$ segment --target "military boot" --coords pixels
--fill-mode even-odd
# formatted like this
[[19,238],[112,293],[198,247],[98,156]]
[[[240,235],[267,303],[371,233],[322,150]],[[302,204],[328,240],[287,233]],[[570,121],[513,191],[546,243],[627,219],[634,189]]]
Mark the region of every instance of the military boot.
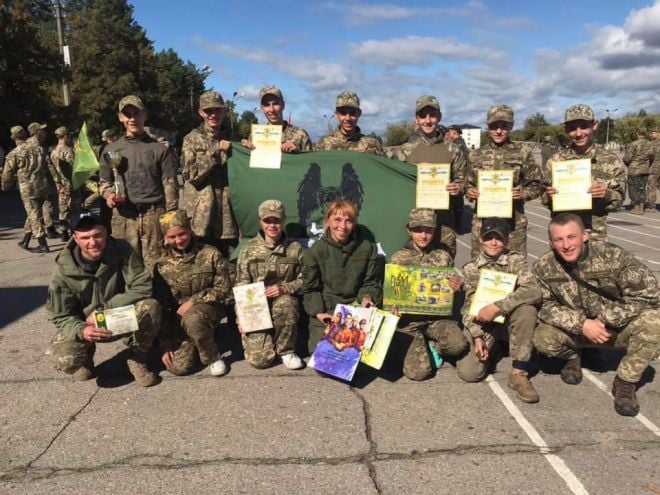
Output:
[[612,394],[614,397],[614,408],[617,413],[624,416],[635,416],[639,413],[640,407],[636,395],[636,383],[629,382],[622,379],[617,375],[616,375],[613,382],[612,390]]
[[518,398],[522,401],[528,403],[537,403],[540,399],[538,393],[529,379],[527,372],[521,371],[516,371],[512,370],[509,376],[508,387],[515,391]]
[[93,359],[95,352],[95,345],[91,344],[87,349],[87,361],[75,372],[73,376],[76,381],[87,381],[95,377],[94,370],[94,363]]
[[564,383],[572,385],[578,385],[582,380],[583,376],[582,372],[581,359],[579,355],[574,358],[566,361],[560,373],[561,378]]
[[17,243],[19,247],[23,248],[21,249],[29,250],[28,246],[30,241],[32,237],[32,233],[26,233],[24,236],[23,240]]
[[133,376],[138,384],[143,387],[150,387],[157,384],[159,380],[158,376],[149,370],[146,364],[146,358],[133,352],[127,359],[127,364],[130,372]]
[[639,215],[643,215],[644,213],[644,209],[642,204],[637,204],[631,209],[630,213],[632,214]]
[[656,213],[657,211],[655,207],[655,206],[648,205],[644,208],[644,212],[647,213]]
[[37,238],[39,245],[34,251],[36,253],[50,253],[49,249],[45,235],[44,237]]
[[56,229],[52,224],[51,226],[47,227],[47,231],[46,233],[48,238],[51,239],[56,239],[60,237]]

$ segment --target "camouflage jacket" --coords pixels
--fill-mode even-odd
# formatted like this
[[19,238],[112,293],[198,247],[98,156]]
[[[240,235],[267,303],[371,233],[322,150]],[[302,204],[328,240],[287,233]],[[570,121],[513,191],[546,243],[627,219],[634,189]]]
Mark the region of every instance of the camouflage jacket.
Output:
[[608,329],[620,329],[624,327],[644,310],[660,308],[660,292],[657,280],[648,268],[629,253],[616,245],[605,242],[588,241],[583,254],[575,267],[563,263],[553,250],[539,258],[533,267],[533,271],[541,287],[543,300],[539,318],[542,322],[557,327],[570,334],[581,334],[585,319],[597,319],[604,323]]
[[262,281],[266,286],[277,285],[283,286],[288,294],[297,294],[302,287],[302,261],[303,255],[302,246],[296,241],[291,242],[284,236],[276,246],[272,246],[266,243],[261,232],[241,249],[238,261],[237,270],[236,285],[242,285]]
[[650,172],[650,165],[654,158],[654,150],[651,142],[644,138],[633,141],[624,152],[623,160],[624,164],[628,167],[627,171],[628,175],[648,175]]
[[443,143],[443,136],[437,131],[435,136],[431,137],[425,135],[418,130],[415,130],[405,143],[399,146],[388,147],[386,153],[389,158],[397,159],[400,161],[408,161],[408,158],[414,149],[420,144],[432,145],[438,143]]
[[660,138],[657,138],[651,142],[653,153],[653,157],[650,169],[650,173],[656,175],[660,175]]
[[282,138],[282,142],[289,141],[293,142],[297,148],[297,152],[304,152],[313,151],[312,143],[308,134],[304,129],[291,125],[290,126],[285,120],[282,124],[283,128]]
[[59,186],[70,187],[71,185],[72,176],[74,161],[74,152],[72,148],[63,144],[59,144],[50,152],[50,159],[53,166],[53,170],[55,174],[54,178],[55,182]]
[[50,158],[50,154],[45,146],[41,144],[36,136],[31,136],[26,140],[26,144],[34,148],[36,152],[40,155],[40,159],[45,163],[46,175],[49,186],[49,188],[53,188],[54,185],[60,186],[63,185],[57,182],[57,174],[55,170],[52,162]]
[[444,141],[440,135],[433,138],[428,137],[417,131],[408,139],[408,142],[401,146],[394,152],[392,157],[401,161],[407,161],[414,149],[420,144],[432,145],[440,143],[445,145],[451,157],[451,180],[458,183],[463,187],[468,170],[467,154],[463,153],[460,147],[455,143],[451,141]]
[[47,165],[46,164],[45,153],[41,147],[30,146],[27,142],[22,142],[5,156],[5,165],[3,169],[2,180],[2,191],[8,191],[17,180],[18,182],[20,191],[22,196],[33,198],[40,197],[48,193],[49,186]]
[[500,309],[504,315],[509,315],[517,308],[523,305],[538,305],[541,300],[541,291],[536,280],[528,266],[527,259],[518,253],[505,251],[495,260],[482,252],[476,258],[466,264],[463,268],[465,299],[461,312],[463,316],[463,324],[473,338],[483,337],[484,333],[482,324],[478,322],[468,313],[474,297],[480,276],[480,270],[485,269],[508,273],[517,274],[516,289],[506,297],[494,303]]
[[322,137],[314,149],[318,151],[329,150],[347,150],[364,153],[369,153],[380,156],[385,156],[382,144],[376,137],[370,136],[366,136],[362,134],[358,126],[355,131],[350,136],[346,136],[339,128],[333,133]]

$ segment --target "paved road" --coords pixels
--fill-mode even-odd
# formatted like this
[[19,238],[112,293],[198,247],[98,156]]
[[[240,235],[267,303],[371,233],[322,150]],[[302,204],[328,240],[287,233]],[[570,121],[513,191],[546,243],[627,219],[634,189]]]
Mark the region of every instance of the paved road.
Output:
[[[575,387],[564,385],[556,374],[556,364],[545,360],[534,380],[542,398],[538,405],[520,404],[505,386],[510,362],[506,358],[486,383],[463,384],[452,366],[446,364],[433,379],[417,384],[390,372],[376,375],[362,371],[352,387],[309,371],[291,372],[280,365],[262,372],[229,355],[231,370],[227,377],[213,378],[205,371],[180,379],[162,371],[163,383],[150,389],[138,388],[127,375],[122,359],[112,357],[122,348],[118,343],[99,346],[100,379],[80,384],[50,369],[42,353],[55,331],[47,323],[43,306],[54,254],[31,255],[17,248],[22,220],[16,194],[0,196],[0,397],[0,493],[68,494],[165,493],[365,493],[472,494],[476,493],[557,494],[660,494],[660,386],[653,365],[639,394],[643,416],[626,419],[615,414],[608,392],[614,373],[587,372],[585,382]],[[660,213],[640,218],[621,211],[610,220],[611,239],[638,254],[658,274],[660,263]],[[531,262],[547,248],[546,233],[547,213],[537,202],[529,205]],[[466,262],[468,234],[462,235],[457,263]],[[615,362],[617,354],[607,354]]]

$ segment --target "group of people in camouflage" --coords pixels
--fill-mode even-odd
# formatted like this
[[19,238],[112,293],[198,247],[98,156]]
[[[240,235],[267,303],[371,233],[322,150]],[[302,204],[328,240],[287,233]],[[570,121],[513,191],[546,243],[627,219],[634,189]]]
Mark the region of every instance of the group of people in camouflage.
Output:
[[[73,237],[58,256],[49,292],[49,312],[58,332],[48,351],[56,367],[82,380],[92,378],[94,345],[114,339],[107,331],[94,325],[94,312],[134,303],[140,329],[125,340],[129,348],[128,366],[139,384],[150,387],[159,379],[146,365],[147,351],[158,345],[164,366],[174,374],[190,374],[201,361],[216,377],[228,372],[215,339],[215,328],[231,308],[231,286],[260,281],[265,283],[274,329],[241,334],[247,362],[259,369],[270,366],[279,358],[289,370],[305,366],[294,349],[303,308],[309,319],[309,350],[315,349],[336,304],[382,305],[382,270],[377,247],[365,237],[352,202],[337,199],[325,209],[324,236],[307,250],[284,234],[286,219],[283,203],[275,198],[259,205],[260,234],[241,249],[235,269],[227,260],[238,243],[239,230],[232,212],[227,167],[231,135],[225,124],[226,105],[220,93],[209,91],[200,96],[199,114],[203,123],[184,137],[181,160],[184,198],[180,209],[176,159],[172,151],[143,131],[148,111],[138,96],[128,96],[120,100],[118,117],[127,132],[104,148],[100,158],[100,194],[112,212],[112,237],[101,217],[86,212],[72,223]],[[501,354],[499,341],[508,340],[512,364],[508,384],[524,402],[538,402],[539,396],[529,379],[534,350],[566,360],[560,376],[567,384],[581,382],[580,349],[585,346],[611,346],[628,350],[614,381],[615,408],[620,414],[635,415],[640,410],[634,390],[648,364],[660,353],[660,292],[651,271],[629,254],[607,242],[606,215],[622,206],[626,191],[627,172],[616,154],[595,147],[592,135],[598,123],[588,105],[574,105],[566,110],[564,125],[572,146],[553,155],[548,162],[588,157],[592,164],[592,210],[553,214],[548,233],[552,248],[531,270],[527,267],[525,202],[539,197],[550,208],[555,189],[550,185],[548,165],[537,166],[528,147],[510,141],[514,113],[509,106],[497,105],[487,111],[488,144],[469,152],[460,142],[444,138],[438,128],[442,116],[438,100],[431,95],[418,98],[415,109],[416,132],[394,157],[413,163],[428,161],[428,155],[451,164],[451,180],[447,188],[452,199],[449,211],[414,209],[408,219],[409,244],[388,258],[394,264],[452,267],[456,249],[457,211],[464,200],[479,202],[478,170],[514,169],[513,219],[472,218],[472,258],[461,275],[448,280],[453,291],[465,291],[462,327],[450,318],[400,316],[400,334],[407,342],[402,366],[405,376],[419,381],[432,375],[431,351],[456,361],[459,376],[470,382],[482,380]],[[341,92],[336,99],[337,131],[322,138],[314,149],[385,153],[380,141],[359,131],[360,102],[356,93]],[[283,125],[282,151],[288,154],[313,150],[308,133],[283,121],[284,97],[279,89],[270,85],[260,90],[260,103],[268,123]],[[481,268],[517,274],[517,287],[508,297],[482,308],[476,317],[468,314]]]

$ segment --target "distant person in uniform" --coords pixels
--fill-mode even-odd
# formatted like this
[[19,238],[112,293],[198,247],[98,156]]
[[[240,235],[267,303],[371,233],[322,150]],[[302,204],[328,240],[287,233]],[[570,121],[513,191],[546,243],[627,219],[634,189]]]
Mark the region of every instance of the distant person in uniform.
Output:
[[630,213],[640,215],[644,215],[644,207],[647,201],[647,185],[651,167],[651,164],[654,159],[654,153],[652,144],[646,138],[646,133],[644,129],[638,129],[635,133],[636,139],[627,148],[623,157],[623,162],[627,166],[628,186],[628,193],[630,197],[632,208]]

